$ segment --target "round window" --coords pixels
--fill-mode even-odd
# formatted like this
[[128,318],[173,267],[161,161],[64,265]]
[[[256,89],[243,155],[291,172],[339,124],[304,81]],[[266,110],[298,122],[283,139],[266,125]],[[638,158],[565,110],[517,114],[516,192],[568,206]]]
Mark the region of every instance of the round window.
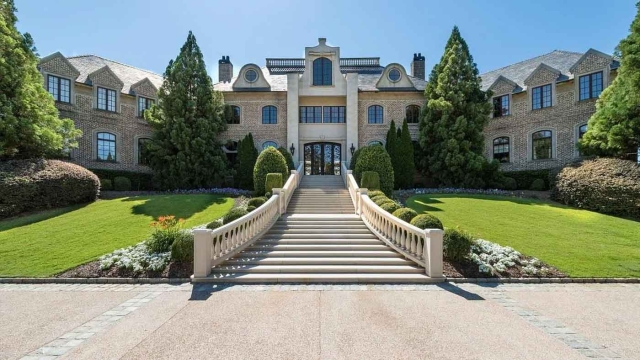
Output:
[[401,74],[399,70],[394,68],[395,69],[391,69],[388,74],[389,79],[393,82],[396,82],[400,80]]
[[252,69],[250,69],[246,71],[244,76],[245,80],[251,83],[256,81],[258,77],[258,75],[256,71]]

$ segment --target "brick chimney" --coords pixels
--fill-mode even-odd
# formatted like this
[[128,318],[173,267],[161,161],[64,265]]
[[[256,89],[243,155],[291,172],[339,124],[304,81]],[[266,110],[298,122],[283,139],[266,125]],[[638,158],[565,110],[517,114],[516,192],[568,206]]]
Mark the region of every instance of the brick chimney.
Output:
[[413,60],[411,63],[411,75],[414,77],[419,78],[423,80],[425,80],[425,57],[421,55],[421,53],[416,54],[415,52],[413,56]]
[[233,65],[230,61],[229,56],[222,56],[222,57],[219,61],[219,69],[218,67],[219,75],[219,79],[218,77],[219,82],[230,82],[233,76]]

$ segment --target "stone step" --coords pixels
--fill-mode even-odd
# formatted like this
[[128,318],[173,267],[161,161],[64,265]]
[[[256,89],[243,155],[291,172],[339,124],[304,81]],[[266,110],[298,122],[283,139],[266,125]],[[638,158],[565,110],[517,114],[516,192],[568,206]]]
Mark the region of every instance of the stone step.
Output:
[[359,244],[266,244],[255,244],[247,247],[246,251],[250,252],[261,251],[382,251],[389,250],[389,247],[383,244],[367,244],[363,245]]
[[335,250],[287,250],[281,251],[277,250],[271,251],[266,250],[262,251],[249,251],[245,250],[238,255],[238,257],[263,257],[267,256],[272,257],[403,257],[399,254],[390,250],[374,250],[376,251],[366,250],[359,251],[353,250],[347,250],[343,251]]
[[241,264],[237,265],[230,265],[212,269],[212,273],[287,273],[291,274],[296,273],[415,273],[422,274],[426,271],[424,269],[416,266],[400,265],[258,265]]
[[278,265],[414,265],[414,263],[401,257],[314,257],[283,257],[264,256],[260,257],[237,257],[227,261],[222,265],[257,265],[261,264]]
[[374,239],[261,239],[256,242],[256,244],[266,245],[267,244],[275,245],[276,244],[295,244],[300,245],[304,244],[323,245],[335,244],[338,245],[342,244],[361,245],[376,245],[383,244],[380,240]]
[[230,274],[226,273],[220,274],[215,273],[204,279],[198,279],[198,282],[239,283],[395,283],[435,283],[444,281],[444,279],[432,279],[423,274],[366,273],[296,273],[291,274],[285,273],[264,274],[256,273],[240,273]]
[[364,223],[343,224],[339,223],[329,224],[325,224],[325,222],[321,222],[317,224],[304,224],[292,223],[286,224],[277,222],[271,229],[274,230],[295,230],[299,229],[301,230],[305,229],[312,230],[318,229],[319,230],[325,231],[333,229],[368,229]]
[[326,228],[320,228],[290,229],[272,228],[267,233],[266,237],[272,237],[277,236],[283,234],[331,234],[333,233],[338,234],[342,233],[347,234],[371,234],[370,230],[364,226],[360,228],[344,228],[340,229]]
[[298,233],[293,233],[277,234],[273,235],[267,234],[262,239],[270,239],[274,238],[283,239],[378,239],[373,233],[368,232],[366,233],[357,234],[347,233],[333,233],[329,234],[323,233],[318,234]]

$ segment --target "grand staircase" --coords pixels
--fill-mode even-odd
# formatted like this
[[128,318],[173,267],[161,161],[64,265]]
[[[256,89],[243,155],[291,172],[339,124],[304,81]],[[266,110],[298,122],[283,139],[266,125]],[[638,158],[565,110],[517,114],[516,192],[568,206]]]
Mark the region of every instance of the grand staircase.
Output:
[[355,212],[348,192],[344,187],[341,176],[303,176],[300,186],[293,195],[287,211],[263,237],[240,253],[220,266],[213,268],[210,280],[218,282],[281,283],[291,282],[296,283],[314,282],[327,283],[406,283],[427,282],[431,279],[425,275],[425,270],[417,266],[394,251],[372,233]]

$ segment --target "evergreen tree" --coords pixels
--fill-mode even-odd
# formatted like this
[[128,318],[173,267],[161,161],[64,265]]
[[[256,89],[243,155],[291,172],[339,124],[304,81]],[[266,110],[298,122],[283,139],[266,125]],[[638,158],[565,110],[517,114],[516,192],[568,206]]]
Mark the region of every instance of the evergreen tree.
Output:
[[169,62],[164,74],[164,81],[158,93],[158,105],[152,107],[151,111],[145,112],[145,117],[154,129],[153,136],[148,146],[149,160],[156,182],[164,189],[210,187],[219,186],[226,174],[226,158],[217,137],[226,127],[223,112],[224,106],[222,94],[213,90],[211,78],[207,74],[202,54],[196,42],[195,36],[190,32],[176,59]]
[[484,140],[482,134],[483,128],[488,121],[491,105],[488,100],[489,95],[480,89],[481,82],[477,68],[466,44],[457,27],[454,27],[440,62],[434,66],[425,90],[426,104],[421,115],[420,128],[420,144],[423,150],[424,171],[441,185],[447,186],[478,187],[484,186],[483,178],[483,166],[487,162],[483,155]]
[[638,3],[636,16],[631,25],[630,34],[620,42],[616,51],[621,60],[617,76],[611,85],[603,91],[596,104],[596,111],[589,120],[587,132],[580,142],[581,149],[585,154],[607,155],[623,157],[627,154],[636,152],[640,145],[640,3]]
[[400,138],[396,147],[397,163],[397,169],[394,168],[396,187],[400,189],[407,189],[412,187],[415,173],[414,154],[414,146],[411,140],[411,136],[406,118],[402,125]]
[[237,173],[239,186],[243,189],[252,190],[254,189],[253,182],[253,170],[259,153],[255,146],[251,132],[245,138],[240,141],[238,147],[238,168]]
[[43,86],[44,80],[37,68],[38,60],[33,40],[27,32],[23,36],[15,27],[17,20],[14,0],[1,0],[0,5],[0,159],[15,158],[56,157],[77,146],[77,138],[81,136],[81,131],[75,128],[72,119],[60,119],[52,97]]
[[[397,130],[394,119],[392,120],[388,131],[386,137],[386,141],[385,148],[390,157],[392,165],[394,172],[397,172],[398,156],[397,148],[398,146],[398,141]],[[394,184],[394,188],[397,188],[397,178]]]

